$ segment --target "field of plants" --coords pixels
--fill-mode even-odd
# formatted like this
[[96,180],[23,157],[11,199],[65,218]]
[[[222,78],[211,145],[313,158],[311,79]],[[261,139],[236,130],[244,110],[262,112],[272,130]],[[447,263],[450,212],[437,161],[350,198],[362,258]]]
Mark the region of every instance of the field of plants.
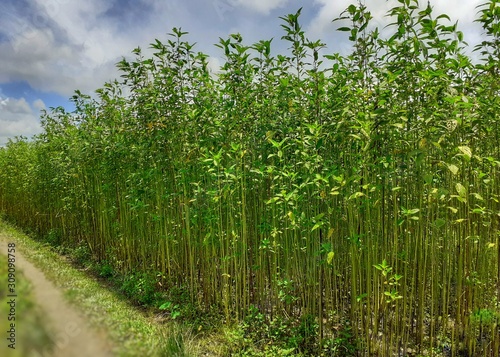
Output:
[[[198,53],[182,31],[176,28],[165,43],[155,39],[151,58],[134,49],[135,59],[118,62],[122,78],[106,84],[92,97],[76,91],[74,113],[58,107],[42,115],[44,132],[30,141],[19,137],[0,150],[0,210],[12,221],[64,246],[86,248],[113,273],[134,277],[138,286],[154,279],[154,297],[175,288],[200,311],[216,311],[227,324],[242,320],[242,341],[252,341],[252,350],[263,354],[273,344],[283,355],[368,356],[498,356],[500,352],[500,1],[490,0],[478,8],[477,20],[483,27],[483,42],[474,49],[474,61],[454,20],[412,0],[401,0],[387,15],[391,18],[390,35],[381,37],[382,29],[372,27],[370,10],[361,4],[349,6],[336,23],[353,43],[350,55],[330,54],[321,41],[308,39],[300,24],[300,11],[280,18],[288,53],[274,55],[271,39],[247,45],[237,33],[217,43],[225,60],[218,74],[210,73],[207,54]],[[179,306],[168,303],[161,305],[177,318]]]

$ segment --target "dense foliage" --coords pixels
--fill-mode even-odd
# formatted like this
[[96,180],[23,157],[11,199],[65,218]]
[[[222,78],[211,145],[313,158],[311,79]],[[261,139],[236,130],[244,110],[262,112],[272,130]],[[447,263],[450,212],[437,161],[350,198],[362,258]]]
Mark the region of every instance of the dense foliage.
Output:
[[120,61],[121,79],[104,85],[94,99],[77,91],[74,114],[58,108],[42,116],[44,132],[32,141],[13,140],[0,153],[0,209],[22,226],[29,227],[69,245],[87,244],[95,257],[123,273],[156,272],[163,289],[183,287],[199,306],[218,307],[227,321],[258,316],[270,326],[279,318],[295,319],[319,338],[314,342],[296,341],[295,352],[318,353],[320,344],[334,356],[348,354],[335,343],[350,333],[360,355],[404,355],[408,353],[495,356],[500,352],[500,139],[499,116],[500,2],[493,0],[478,7],[478,22],[484,27],[484,41],[476,48],[477,62],[466,56],[463,35],[446,15],[435,16],[430,6],[420,7],[416,0],[400,0],[390,12],[392,34],[384,38],[369,24],[372,17],[365,5],[350,5],[339,19],[339,30],[347,33],[354,47],[351,55],[327,54],[321,41],[308,40],[299,23],[300,11],[280,18],[290,53],[273,55],[269,39],[247,46],[238,33],[218,42],[226,60],[216,76],[209,71],[207,55],[195,52],[180,29],[175,29],[166,43],[156,40],[151,46],[155,54],[147,59],[137,47],[134,60]]

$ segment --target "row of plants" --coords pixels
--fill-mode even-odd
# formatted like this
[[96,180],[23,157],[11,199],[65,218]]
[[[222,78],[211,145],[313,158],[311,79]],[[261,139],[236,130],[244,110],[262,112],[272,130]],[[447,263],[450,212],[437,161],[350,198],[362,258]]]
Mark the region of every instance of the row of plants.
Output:
[[58,107],[42,115],[43,133],[31,140],[16,139],[0,151],[0,209],[21,226],[54,235],[60,245],[87,245],[94,257],[122,274],[153,274],[161,290],[182,289],[189,292],[189,300],[201,308],[218,309],[227,322],[263,315],[267,327],[279,321],[291,321],[295,329],[308,328],[316,343],[287,343],[290,353],[315,354],[329,342],[331,355],[347,353],[331,341],[345,341],[361,355],[460,355],[495,356],[500,350],[500,206],[499,172],[500,160],[499,113],[500,4],[493,0],[479,6],[477,20],[483,27],[484,39],[474,50],[478,60],[472,61],[462,33],[446,14],[435,15],[430,4],[421,7],[417,0],[401,0],[389,11],[391,35],[381,37],[365,4],[350,5],[336,20],[353,45],[350,55],[328,54],[322,41],[307,39],[299,21],[300,11],[280,18],[289,52],[275,55],[268,39],[247,46],[238,33],[218,42],[225,60],[218,73],[210,72],[207,55],[199,52],[185,39],[186,33],[174,28],[167,41],[154,40],[150,58],[135,48],[133,59],[118,62],[121,78],[105,84],[93,97],[77,91],[73,99],[76,109],[72,114]]

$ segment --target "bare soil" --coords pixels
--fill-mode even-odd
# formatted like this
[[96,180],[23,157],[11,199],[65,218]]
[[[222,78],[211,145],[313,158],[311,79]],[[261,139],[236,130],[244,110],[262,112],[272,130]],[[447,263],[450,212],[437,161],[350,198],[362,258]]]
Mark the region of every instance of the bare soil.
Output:
[[[45,356],[64,357],[103,357],[112,356],[110,343],[107,340],[105,332],[91,328],[86,318],[66,301],[63,296],[63,291],[46,278],[43,272],[37,268],[32,264],[16,249],[16,269],[22,270],[23,274],[32,283],[34,300],[42,310],[46,318],[47,328],[51,337],[54,342],[54,348],[52,352],[43,355]],[[7,236],[0,234],[0,254],[6,254],[7,250]]]

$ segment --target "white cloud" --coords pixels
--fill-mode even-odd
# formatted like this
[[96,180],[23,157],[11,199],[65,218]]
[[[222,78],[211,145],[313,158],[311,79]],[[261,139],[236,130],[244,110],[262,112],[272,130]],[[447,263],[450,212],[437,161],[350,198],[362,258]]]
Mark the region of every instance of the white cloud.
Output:
[[[141,0],[133,5],[150,10],[151,21],[129,14],[133,23],[129,26],[121,22],[122,16],[110,17],[106,14],[113,6],[113,1],[90,0],[84,1],[54,0],[32,0],[34,7],[38,9],[37,13],[27,17],[12,16],[8,17],[17,24],[11,32],[7,34],[8,42],[0,42],[0,83],[26,81],[32,88],[44,92],[54,92],[69,98],[77,88],[85,93],[91,93],[107,81],[119,78],[120,74],[116,68],[116,63],[121,60],[122,56],[131,57],[131,51],[139,45],[145,50],[155,37],[165,40],[166,34],[172,27],[184,22],[192,24],[194,28],[201,28],[193,19],[187,8],[172,0]],[[202,38],[214,30],[204,29]],[[34,18],[38,18],[38,26],[33,25]],[[219,36],[215,35],[209,41],[215,41]],[[117,7],[122,5],[117,1]],[[193,29],[182,28],[189,31]]]
[[[115,65],[121,55],[134,47],[125,36],[117,36],[112,22],[102,21],[98,23],[94,19],[107,9],[102,1],[75,2],[63,0],[52,0],[46,1],[34,0],[40,9],[39,13],[24,19],[20,17],[9,16],[15,19],[18,26],[6,34],[9,41],[0,43],[0,82],[27,81],[32,88],[46,92],[51,91],[70,97],[76,88],[86,92],[91,92],[102,85],[106,81],[118,77]],[[39,26],[34,26],[33,19],[37,19]]]
[[[32,112],[32,111],[29,105],[24,98],[22,98],[18,100],[11,100],[10,98],[6,98],[4,102],[3,109],[2,107],[3,111],[0,114],[0,118],[4,117],[3,112],[7,113],[16,114],[28,114]],[[6,119],[9,119],[8,115]]]
[[213,73],[218,73],[220,72],[221,64],[222,66],[220,59],[212,56],[208,58],[208,66],[209,70]]
[[36,100],[33,104],[33,109],[24,98],[19,99],[7,98],[0,98],[0,146],[4,146],[7,142],[8,138],[12,138],[15,136],[23,136],[30,137],[41,132],[40,122],[38,118],[38,111],[46,106],[41,100]]
[[287,4],[288,0],[232,0],[227,3],[232,4],[235,6],[241,6],[267,15],[271,11],[275,9],[284,7]]
[[85,68],[93,68],[101,65],[109,61],[114,61],[120,54],[123,50],[124,44],[128,44],[124,36],[117,36],[117,32],[116,25],[111,21],[99,21],[100,16],[108,10],[113,2],[96,0],[78,1],[79,2],[55,0],[50,1],[42,0],[34,0],[37,4],[44,12],[49,19],[55,23],[68,39],[68,42],[79,48],[79,65]]
[[76,70],[80,68],[74,64],[79,60],[77,52],[70,46],[63,43],[59,43],[54,39],[54,35],[50,29],[31,29],[29,34],[18,35],[17,37],[9,42],[0,43],[0,82],[27,81],[32,88],[44,91],[52,91],[66,95],[70,95],[76,87],[78,78]]
[[450,5],[450,1],[446,0],[431,0],[431,6],[433,7],[436,14],[448,14],[452,20],[459,20],[459,23],[467,24],[472,22],[476,19],[477,15],[477,6],[481,4],[487,2],[483,0],[461,0],[453,2],[453,5]]
[[33,107],[34,108],[39,111],[46,109],[45,103],[40,99],[38,99],[34,101],[32,105]]

